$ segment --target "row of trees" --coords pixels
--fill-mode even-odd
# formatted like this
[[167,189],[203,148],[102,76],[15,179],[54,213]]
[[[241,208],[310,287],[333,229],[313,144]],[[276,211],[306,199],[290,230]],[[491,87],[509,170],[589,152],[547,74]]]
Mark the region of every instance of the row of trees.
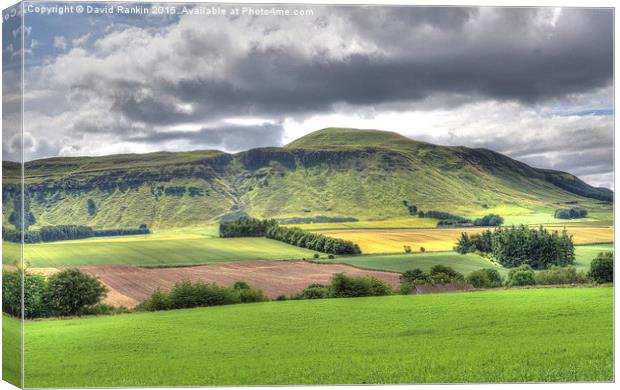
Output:
[[350,241],[329,237],[321,234],[308,232],[298,228],[292,228],[280,226],[275,220],[264,220],[248,218],[244,218],[234,221],[220,223],[220,237],[224,238],[237,237],[264,237],[284,242],[296,246],[334,255],[354,255],[361,254],[361,250],[358,245]]
[[466,231],[462,233],[453,250],[463,254],[477,251],[486,254],[490,254],[501,264],[506,267],[511,268],[526,264],[535,269],[544,269],[554,265],[561,267],[575,263],[574,245],[572,239],[564,228],[561,234],[556,231],[550,232],[542,227],[538,229],[532,229],[524,225],[517,227],[513,226],[509,228],[498,228],[492,232],[488,230],[480,234],[469,235]]
[[[107,288],[97,279],[76,269],[67,269],[47,278],[42,275],[27,272],[23,272],[24,294],[24,318],[35,318],[57,316],[67,316],[89,314],[101,301],[107,295]],[[3,271],[2,278],[2,311],[13,316],[21,317],[22,309],[21,301],[22,295],[22,273],[18,271]]]
[[[24,231],[24,243],[34,243],[81,239],[93,237],[146,234],[150,234],[150,229],[143,223],[138,229],[125,229],[127,228],[114,229],[96,230],[89,226],[75,225],[68,225],[46,226],[42,227],[38,230],[32,230]],[[21,231],[4,227],[2,228],[2,240],[10,242],[21,242]]]
[[554,214],[554,218],[563,219],[576,219],[583,218],[587,217],[588,213],[587,210],[578,208],[571,208],[569,209],[557,209]]
[[448,213],[448,212],[430,210],[425,212],[419,210],[417,214],[419,218],[434,218],[439,220],[438,225],[442,226],[471,224],[473,222],[466,218]]
[[277,226],[271,226],[267,231],[265,237],[309,249],[321,252],[337,255],[358,255],[362,253],[360,247],[351,241],[329,237],[321,234],[308,232],[298,228],[292,228]]
[[265,237],[268,228],[279,225],[274,219],[267,220],[263,220],[251,218],[240,218],[240,219],[232,221],[221,222],[219,228],[219,233],[221,238],[242,237]]

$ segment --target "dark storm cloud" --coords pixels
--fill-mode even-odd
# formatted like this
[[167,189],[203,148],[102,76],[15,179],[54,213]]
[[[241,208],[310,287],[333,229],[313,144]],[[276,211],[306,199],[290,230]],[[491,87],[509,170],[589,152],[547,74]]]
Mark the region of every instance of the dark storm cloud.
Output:
[[[296,115],[326,111],[335,103],[370,106],[387,103],[414,102],[439,93],[468,95],[473,99],[490,99],[516,101],[529,105],[609,86],[612,80],[613,54],[612,11],[596,9],[564,9],[554,25],[536,25],[541,9],[498,9],[493,18],[482,18],[479,10],[464,8],[387,8],[375,12],[372,8],[353,8],[339,9],[339,14],[350,19],[356,31],[367,40],[387,49],[387,53],[354,53],[342,58],[330,58],[319,53],[309,58],[282,45],[247,51],[242,58],[228,58],[218,47],[187,33],[183,45],[170,48],[178,53],[179,64],[186,60],[187,53],[196,58],[226,61],[226,77],[184,77],[180,73],[177,79],[152,78],[148,84],[129,83],[125,80],[111,80],[114,100],[113,109],[131,120],[156,125],[234,115]],[[176,109],[173,101],[195,105],[191,113]],[[418,32],[421,39],[416,39],[416,29],[422,26],[433,31]],[[142,96],[144,87],[152,93]]]
[[157,144],[164,143],[170,141],[186,141],[197,148],[217,148],[232,151],[238,151],[245,150],[256,147],[267,146],[281,145],[283,130],[281,126],[273,124],[264,124],[255,126],[222,126],[211,128],[204,128],[197,131],[170,131],[158,132],[147,135],[127,138],[128,141]]

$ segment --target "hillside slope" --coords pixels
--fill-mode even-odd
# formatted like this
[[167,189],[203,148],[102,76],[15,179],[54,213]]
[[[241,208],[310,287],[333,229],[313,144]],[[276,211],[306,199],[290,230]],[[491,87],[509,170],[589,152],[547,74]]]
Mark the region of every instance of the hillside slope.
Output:
[[[312,133],[280,148],[258,148],[235,154],[212,151],[116,155],[99,157],[53,158],[28,162],[25,166],[26,209],[34,226],[74,223],[98,227],[135,226],[143,222],[154,228],[162,228],[209,224],[223,218],[235,218],[242,215],[275,218],[312,217],[321,216],[366,219],[402,218],[410,215],[404,201],[423,210],[441,210],[463,215],[478,215],[490,212],[509,213],[550,212],[564,204],[578,204],[591,210],[609,209],[613,194],[610,190],[591,187],[571,174],[534,168],[490,150],[440,146],[412,140],[397,134],[383,131],[329,128]],[[4,225],[9,224],[9,218],[17,199],[19,165],[3,161]]]

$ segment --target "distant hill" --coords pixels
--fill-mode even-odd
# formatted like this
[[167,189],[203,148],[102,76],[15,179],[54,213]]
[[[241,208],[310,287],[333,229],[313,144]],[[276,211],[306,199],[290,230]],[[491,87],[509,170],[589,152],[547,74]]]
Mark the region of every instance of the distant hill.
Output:
[[[264,218],[308,218],[317,217],[371,219],[403,218],[410,214],[404,202],[424,210],[439,210],[461,215],[479,215],[488,212],[536,212],[557,208],[564,204],[595,205],[613,200],[613,193],[607,189],[592,187],[568,173],[534,168],[492,150],[441,146],[413,140],[392,132],[336,128],[328,128],[307,135],[283,147],[260,148],[234,154],[217,151],[165,152],[87,157],[55,158],[32,161],[25,164],[28,215],[35,226],[54,224],[81,224],[104,228],[137,226],[143,222],[154,228],[201,225],[246,215]],[[14,195],[19,187],[19,164],[3,161],[4,225],[8,225],[17,199]]]

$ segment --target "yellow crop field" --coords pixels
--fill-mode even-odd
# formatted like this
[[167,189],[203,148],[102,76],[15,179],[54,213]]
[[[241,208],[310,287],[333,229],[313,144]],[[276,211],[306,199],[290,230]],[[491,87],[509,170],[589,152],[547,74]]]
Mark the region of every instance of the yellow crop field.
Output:
[[[410,246],[414,252],[420,251],[420,247],[424,247],[426,251],[447,251],[452,249],[457,239],[463,231],[473,234],[486,230],[486,228],[437,228],[433,229],[417,229],[379,230],[342,230],[324,231],[320,233],[333,237],[352,241],[360,245],[363,253],[399,253],[404,251],[404,245]],[[573,235],[574,244],[613,242],[613,227],[595,227],[579,226],[577,227],[567,227],[567,231]],[[557,230],[561,231],[564,227],[548,227],[548,230]]]

